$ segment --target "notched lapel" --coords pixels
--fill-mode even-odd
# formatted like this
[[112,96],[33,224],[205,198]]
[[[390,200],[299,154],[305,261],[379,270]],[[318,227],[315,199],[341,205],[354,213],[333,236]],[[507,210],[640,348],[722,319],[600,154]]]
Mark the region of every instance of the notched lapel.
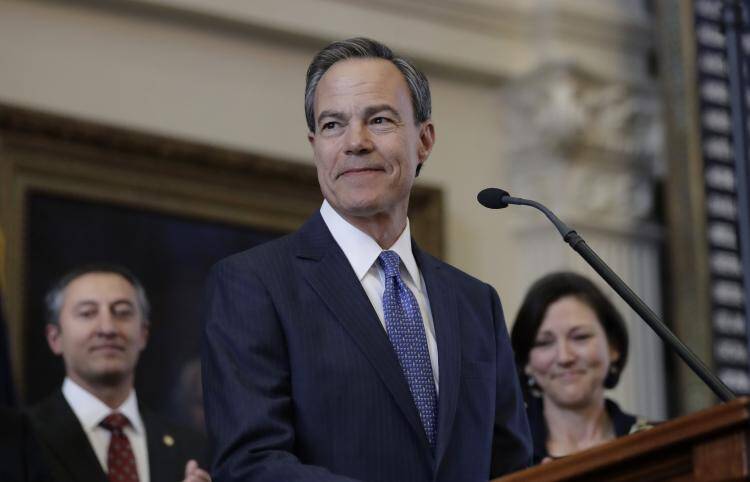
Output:
[[425,254],[413,243],[413,251],[426,285],[435,331],[438,351],[439,371],[438,430],[436,452],[436,468],[439,466],[448,444],[456,411],[460,382],[460,362],[461,358],[460,343],[460,331],[457,301],[455,291],[450,285],[447,274],[438,261]]
[[425,446],[429,446],[421,421],[396,355],[371,303],[344,254],[339,248],[319,214],[300,231],[300,244],[298,255],[301,271],[309,284],[336,318],[343,326],[370,362],[391,393],[410,424],[419,434]]
[[32,419],[41,444],[46,445],[46,451],[52,460],[49,461],[54,474],[62,468],[70,477],[62,480],[80,482],[107,482],[107,477],[80,423],[60,391],[51,398],[46,400],[32,411]]

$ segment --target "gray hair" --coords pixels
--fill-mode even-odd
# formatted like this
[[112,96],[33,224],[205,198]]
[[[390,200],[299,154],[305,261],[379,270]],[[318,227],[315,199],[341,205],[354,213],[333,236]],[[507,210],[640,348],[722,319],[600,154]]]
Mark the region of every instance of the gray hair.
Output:
[[47,323],[58,326],[64,300],[64,293],[69,284],[76,279],[84,275],[92,273],[109,273],[119,275],[129,282],[133,286],[136,296],[136,301],[144,323],[148,324],[150,313],[150,305],[144,287],[138,278],[129,270],[125,267],[113,264],[90,264],[75,269],[65,274],[50,288],[45,297]]
[[419,124],[431,118],[431,95],[428,81],[425,75],[421,72],[407,59],[396,56],[388,47],[381,43],[367,38],[358,37],[332,43],[318,52],[314,57],[307,70],[305,94],[305,113],[308,127],[310,132],[315,132],[316,122],[314,116],[314,110],[315,94],[319,81],[331,66],[340,61],[355,58],[368,58],[383,59],[391,62],[402,74],[409,88],[416,123]]

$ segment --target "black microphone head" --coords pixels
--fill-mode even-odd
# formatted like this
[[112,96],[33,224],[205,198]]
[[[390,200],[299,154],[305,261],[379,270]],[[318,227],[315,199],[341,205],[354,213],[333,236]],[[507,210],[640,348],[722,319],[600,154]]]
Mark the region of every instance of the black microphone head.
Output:
[[486,188],[478,193],[477,198],[478,202],[485,207],[492,209],[501,209],[507,207],[508,203],[502,199],[506,196],[510,196],[507,191],[497,188]]

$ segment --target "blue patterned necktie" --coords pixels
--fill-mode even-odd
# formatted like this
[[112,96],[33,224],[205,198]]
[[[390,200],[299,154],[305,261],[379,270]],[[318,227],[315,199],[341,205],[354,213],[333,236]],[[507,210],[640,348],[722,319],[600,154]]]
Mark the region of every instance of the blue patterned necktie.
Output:
[[414,295],[404,283],[400,275],[400,258],[395,251],[382,251],[378,259],[385,274],[385,288],[383,296],[383,309],[387,334],[393,346],[406,379],[413,399],[417,408],[430,445],[434,451],[437,429],[437,397],[424,326],[418,303]]

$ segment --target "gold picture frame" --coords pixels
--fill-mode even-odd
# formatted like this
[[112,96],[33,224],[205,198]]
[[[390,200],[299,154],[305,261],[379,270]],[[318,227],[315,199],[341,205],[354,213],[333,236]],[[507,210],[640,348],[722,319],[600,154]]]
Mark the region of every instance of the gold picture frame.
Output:
[[[27,367],[23,351],[30,321],[25,319],[27,260],[36,253],[27,252],[28,204],[30,193],[37,192],[191,218],[284,233],[296,229],[319,207],[322,200],[314,166],[259,156],[251,153],[107,125],[0,103],[0,234],[0,275],[7,314],[13,372],[23,400],[25,392]],[[422,248],[439,257],[443,251],[443,205],[441,190],[435,187],[419,185],[414,188],[410,205],[412,232]]]

